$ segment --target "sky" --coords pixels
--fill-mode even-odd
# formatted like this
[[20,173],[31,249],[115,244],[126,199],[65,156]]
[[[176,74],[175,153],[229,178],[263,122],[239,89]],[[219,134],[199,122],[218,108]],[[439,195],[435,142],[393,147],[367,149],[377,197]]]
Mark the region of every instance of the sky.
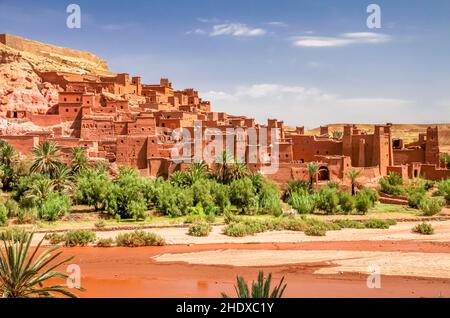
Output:
[[[349,0],[345,1],[325,0],[202,0],[101,1],[52,1],[0,0],[0,33],[10,33],[43,42],[91,52],[107,61],[112,71],[141,75],[144,83],[157,83],[160,77],[169,77],[176,89],[196,88],[204,98],[212,101],[214,110],[253,117],[262,123],[268,118],[277,118],[289,125],[311,128],[332,123],[450,123],[450,0],[421,1],[417,0]],[[67,6],[73,2],[81,7],[81,29],[67,28]],[[376,3],[381,10],[381,28],[369,28],[367,6]]]

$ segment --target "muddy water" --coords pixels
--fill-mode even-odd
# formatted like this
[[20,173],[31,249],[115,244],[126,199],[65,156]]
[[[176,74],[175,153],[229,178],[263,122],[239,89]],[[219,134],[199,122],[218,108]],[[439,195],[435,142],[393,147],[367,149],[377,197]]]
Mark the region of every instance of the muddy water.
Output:
[[64,248],[64,255],[76,257],[71,263],[78,264],[81,269],[81,284],[87,291],[78,294],[81,297],[219,297],[222,291],[234,295],[233,285],[236,275],[242,275],[248,280],[255,279],[259,270],[273,273],[275,281],[285,276],[288,283],[286,297],[436,297],[440,296],[450,297],[450,280],[430,278],[382,276],[381,289],[367,289],[367,275],[352,273],[345,273],[333,275],[324,275],[314,274],[314,271],[330,264],[289,265],[266,267],[243,267],[196,265],[181,263],[158,263],[152,257],[169,253],[184,253],[224,249],[305,250],[328,250],[381,251],[400,251],[434,253],[449,253],[450,247],[449,243],[434,243],[398,241],[388,242],[314,242],[298,244],[243,244],[176,246],[137,248]]

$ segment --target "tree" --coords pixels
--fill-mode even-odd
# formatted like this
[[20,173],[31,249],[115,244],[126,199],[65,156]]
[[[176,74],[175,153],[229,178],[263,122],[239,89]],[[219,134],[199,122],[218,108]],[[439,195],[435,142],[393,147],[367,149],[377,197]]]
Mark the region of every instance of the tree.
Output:
[[319,167],[318,163],[314,162],[311,162],[307,164],[307,167],[308,173],[310,180],[310,187],[311,191],[313,190],[314,186],[314,181],[318,172],[319,168]]
[[361,173],[360,171],[354,170],[350,170],[347,174],[351,182],[351,185],[352,189],[351,189],[353,197],[356,193],[356,180],[360,177]]
[[440,155],[440,159],[441,161],[444,165],[445,166],[450,169],[450,154],[448,153],[441,153]]
[[73,177],[71,173],[71,170],[66,166],[62,164],[57,166],[53,173],[52,178],[55,190],[62,192],[72,189],[74,185],[73,182]]
[[230,165],[233,161],[233,158],[228,154],[226,150],[224,150],[220,156],[216,159],[217,173],[218,179],[219,177],[220,182],[225,183],[227,182],[227,177],[229,170]]
[[28,190],[26,190],[24,194],[24,198],[35,205],[39,206],[47,199],[49,195],[54,189],[54,183],[51,179],[44,175],[32,175],[32,178],[30,178],[31,184],[28,185]]
[[78,174],[83,170],[84,170],[89,167],[88,166],[88,159],[84,150],[83,149],[79,147],[75,147],[72,152],[72,156],[71,169],[73,174]]
[[[266,280],[264,277],[264,274],[261,270],[258,275],[258,279],[256,282],[252,282],[251,291],[248,285],[242,276],[238,276],[236,285],[234,286],[236,292],[237,298],[282,298],[282,297],[287,286],[287,284],[284,284],[284,276],[281,280],[277,286],[271,291],[272,274],[270,272]],[[222,293],[222,298],[230,298],[226,293]]]
[[207,165],[203,162],[194,162],[190,167],[188,174],[190,180],[191,185],[200,180],[203,179],[207,176],[208,170],[209,170]]
[[59,261],[58,259],[62,252],[51,254],[60,247],[58,246],[53,247],[44,251],[38,256],[39,250],[43,241],[43,238],[32,252],[30,249],[33,234],[29,234],[27,239],[18,242],[10,241],[3,241],[3,249],[0,249],[0,290],[4,298],[23,298],[46,297],[54,297],[57,293],[74,299],[78,296],[69,291],[65,285],[44,285],[48,280],[57,278],[66,280],[69,276],[64,273],[55,271],[56,268],[71,260],[73,257]]
[[17,165],[19,161],[18,156],[14,148],[8,143],[0,140],[0,189],[5,188],[3,189],[9,190],[12,188],[12,184],[17,176],[16,169],[17,171]]
[[226,182],[231,182],[245,177],[249,177],[250,176],[250,172],[246,163],[242,162],[238,162],[229,166],[227,170],[226,177]]
[[105,199],[111,185],[111,182],[109,176],[105,171],[96,169],[85,169],[87,170],[82,170],[76,180],[76,187],[74,196],[76,201],[80,203],[89,205],[94,206],[96,211],[101,210]]
[[62,162],[60,158],[60,152],[58,148],[55,144],[49,142],[49,141],[45,141],[37,147],[33,148],[32,152],[33,156],[33,163],[31,167],[31,172],[37,172],[51,176]]

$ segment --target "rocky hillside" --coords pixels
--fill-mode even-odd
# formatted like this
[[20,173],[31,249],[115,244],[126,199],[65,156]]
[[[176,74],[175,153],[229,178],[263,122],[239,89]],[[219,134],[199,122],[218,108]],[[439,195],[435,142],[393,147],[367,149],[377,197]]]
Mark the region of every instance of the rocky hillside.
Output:
[[3,35],[0,35],[0,117],[4,117],[7,111],[13,109],[29,111],[35,113],[44,113],[51,107],[57,104],[59,88],[49,83],[43,82],[39,76],[39,72],[52,71],[67,72],[79,74],[108,75],[112,74],[109,70],[106,62],[92,54],[33,41],[10,35]]

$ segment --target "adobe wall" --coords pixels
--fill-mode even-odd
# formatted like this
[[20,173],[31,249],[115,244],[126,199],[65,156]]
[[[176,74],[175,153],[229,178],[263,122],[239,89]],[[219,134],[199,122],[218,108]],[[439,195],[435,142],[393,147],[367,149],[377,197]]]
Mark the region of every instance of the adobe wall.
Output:
[[0,140],[7,142],[12,146],[13,146],[16,151],[19,155],[28,155],[31,151],[33,148],[38,146],[40,141],[38,136],[27,135],[23,136],[6,136],[0,135]]
[[419,148],[420,149],[394,149],[393,153],[394,155],[394,165],[403,165],[415,162],[425,162],[425,152],[424,150]]
[[61,122],[61,117],[58,115],[46,115],[36,114],[32,114],[30,117],[31,122],[36,125],[44,127],[55,126],[60,124]]

